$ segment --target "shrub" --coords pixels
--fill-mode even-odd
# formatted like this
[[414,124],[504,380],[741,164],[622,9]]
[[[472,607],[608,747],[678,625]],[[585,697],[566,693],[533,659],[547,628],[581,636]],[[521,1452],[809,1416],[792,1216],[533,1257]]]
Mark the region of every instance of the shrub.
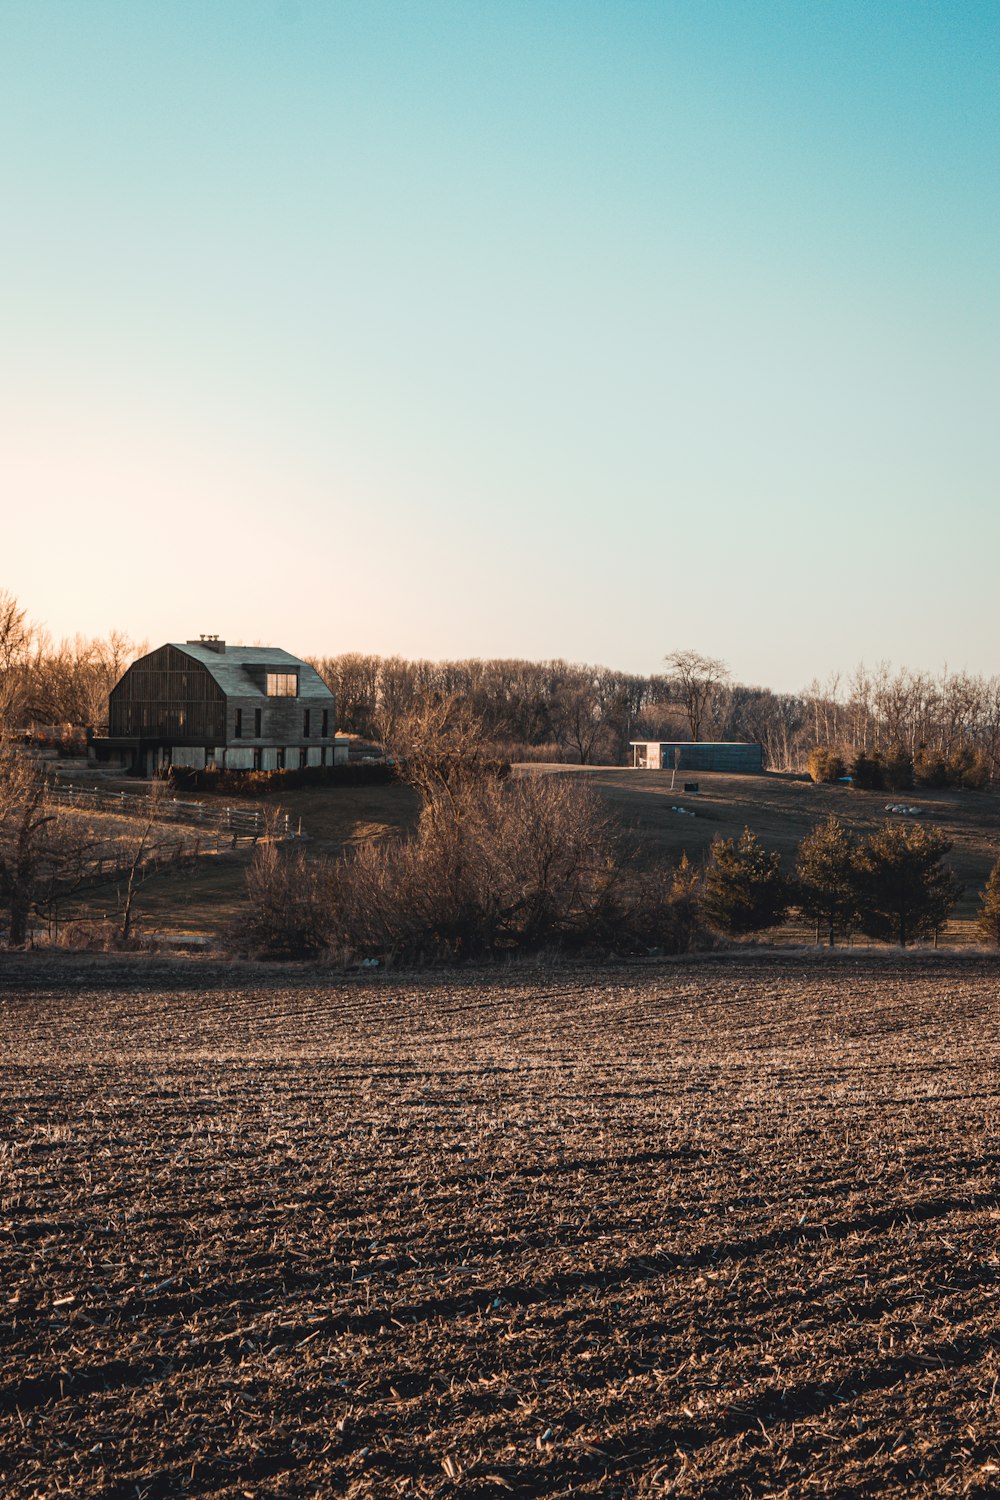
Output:
[[949,783],[949,774],[945,758],[938,751],[929,751],[924,745],[918,749],[914,762],[914,772],[916,785],[928,788],[945,788]]
[[262,845],[248,875],[250,919],[229,937],[232,949],[275,957],[306,957],[329,949],[347,960],[448,961],[545,950],[619,952],[686,952],[702,934],[697,902],[699,877],[685,861],[676,869],[644,867],[588,787],[561,777],[528,777],[507,783],[494,778],[438,790],[426,799],[415,835],[399,841],[365,844],[332,864],[311,863],[304,854],[285,855],[280,845]]
[[829,783],[837,781],[845,775],[845,762],[839,753],[824,746],[815,746],[809,753],[807,769],[814,783]]
[[170,787],[178,790],[216,793],[231,798],[243,796],[258,797],[285,790],[306,787],[364,786],[387,784],[397,779],[396,768],[387,764],[361,764],[264,771],[223,770],[212,767],[202,770],[178,766],[169,767],[163,777]]
[[476,957],[507,951],[606,944],[615,935],[620,897],[617,881],[621,861],[608,819],[588,789],[556,778],[524,778],[506,786],[494,780],[438,792],[426,800],[415,836],[387,845],[366,844],[335,866],[333,895],[335,943],[357,955],[438,958]]
[[949,785],[971,790],[982,790],[990,783],[989,763],[980,753],[970,748],[964,748],[950,755],[946,764],[946,772]]
[[882,761],[882,772],[883,784],[887,789],[900,792],[912,790],[914,783],[914,761],[908,750],[904,746],[898,745],[890,750]]
[[747,827],[738,839],[718,839],[713,843],[710,863],[706,875],[702,909],[709,922],[720,931],[731,937],[765,930],[778,924],[785,916],[791,895],[789,884],[781,872],[779,853],[766,851],[751,830]]
[[1000,859],[991,870],[981,897],[981,906],[977,922],[978,931],[983,941],[995,946],[1000,946]]
[[301,851],[270,839],[257,844],[247,875],[248,913],[224,934],[228,951],[271,958],[301,959],[318,956],[329,946],[331,920],[330,867],[325,861],[311,860]]
[[859,789],[866,790],[878,790],[883,789],[885,785],[881,760],[877,752],[870,757],[862,750],[856,756],[851,772],[854,786]]

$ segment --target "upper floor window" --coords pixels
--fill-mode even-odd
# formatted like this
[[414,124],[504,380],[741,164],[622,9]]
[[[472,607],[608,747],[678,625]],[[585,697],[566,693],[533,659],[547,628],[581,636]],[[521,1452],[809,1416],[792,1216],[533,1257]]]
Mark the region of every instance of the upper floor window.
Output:
[[242,709],[238,708],[235,711],[235,717],[234,738],[241,738],[243,730],[242,728],[243,720]]
[[306,738],[310,737],[311,727],[311,713],[309,709],[305,709],[303,717],[303,736]]
[[267,672],[266,677],[266,696],[284,696],[293,697],[297,696],[297,674],[293,672],[285,673],[275,673]]
[[326,738],[329,734],[329,711],[325,709],[322,712],[322,737]]

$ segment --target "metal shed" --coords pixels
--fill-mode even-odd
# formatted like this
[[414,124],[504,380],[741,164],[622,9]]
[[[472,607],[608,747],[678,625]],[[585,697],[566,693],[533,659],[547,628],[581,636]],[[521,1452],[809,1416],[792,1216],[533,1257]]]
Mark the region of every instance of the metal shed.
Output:
[[638,741],[630,743],[633,767],[651,769],[743,773],[760,773],[763,769],[763,746],[758,742],[660,742]]

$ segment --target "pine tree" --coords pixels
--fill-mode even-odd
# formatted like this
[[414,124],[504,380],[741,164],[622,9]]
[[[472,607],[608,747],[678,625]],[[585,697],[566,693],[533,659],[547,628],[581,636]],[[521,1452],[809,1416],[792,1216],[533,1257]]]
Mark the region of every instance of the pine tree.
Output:
[[856,860],[859,884],[860,925],[866,934],[904,945],[913,938],[938,933],[963,889],[953,872],[941,862],[952,844],[942,835],[917,824],[895,824],[887,821],[880,831],[870,836],[859,849]]
[[797,897],[800,910],[817,922],[817,942],[821,923],[827,928],[829,947],[834,947],[836,928],[850,924],[857,909],[857,881],[855,865],[856,844],[838,819],[831,815],[803,839],[799,847],[796,872],[798,883]]
[[780,854],[765,850],[751,830],[747,827],[739,839],[720,839],[713,842],[711,859],[706,875],[702,907],[707,920],[719,930],[733,936],[764,930],[778,924],[785,916],[789,900],[789,884],[780,871]]
[[985,887],[981,895],[981,907],[977,923],[979,934],[985,942],[995,946],[1000,946],[1000,859],[991,870]]

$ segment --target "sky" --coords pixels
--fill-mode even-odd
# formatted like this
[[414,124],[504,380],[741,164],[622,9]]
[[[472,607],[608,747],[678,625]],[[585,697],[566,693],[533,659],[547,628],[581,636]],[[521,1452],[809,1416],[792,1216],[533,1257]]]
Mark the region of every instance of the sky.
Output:
[[319,655],[358,650],[415,657],[559,657],[654,673],[667,652],[686,646],[725,659],[738,679],[790,690],[861,661],[1000,673],[996,585],[1000,547],[1000,4],[995,0],[601,0],[321,0],[0,0],[0,584],[56,637],[121,630],[152,645],[207,633]]

